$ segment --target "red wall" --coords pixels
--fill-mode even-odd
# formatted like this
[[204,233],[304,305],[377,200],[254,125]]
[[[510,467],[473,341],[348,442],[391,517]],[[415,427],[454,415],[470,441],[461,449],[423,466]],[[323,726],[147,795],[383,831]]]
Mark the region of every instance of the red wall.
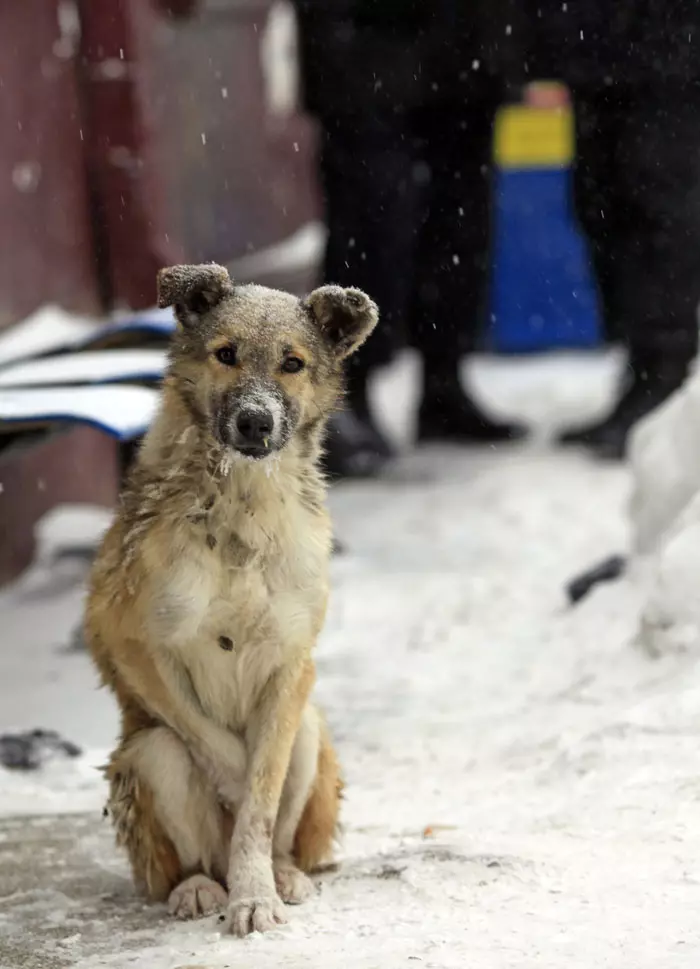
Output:
[[[47,302],[94,315],[116,306],[148,307],[154,303],[156,269],[172,261],[228,260],[286,237],[318,211],[312,160],[313,130],[306,118],[294,116],[281,122],[266,118],[259,48],[270,0],[3,0],[0,11],[0,328],[7,327]],[[34,522],[59,501],[81,501],[112,505],[119,482],[116,444],[95,430],[78,428],[55,437],[0,446],[0,584],[16,575],[32,559]],[[196,11],[191,19],[175,19],[162,12],[167,5]]]
[[5,326],[49,301],[80,311],[153,304],[155,270],[165,263],[184,259],[227,261],[285,237],[318,211],[312,160],[314,131],[306,118],[297,115],[280,122],[266,117],[259,48],[271,0],[177,0],[179,8],[193,7],[192,17],[174,18],[163,12],[169,0],[29,0],[0,4],[0,102],[4,136],[0,141],[0,243],[0,326]]
[[82,123],[75,56],[78,37],[71,30],[70,5],[54,0],[25,0],[0,3],[0,117],[2,124],[0,148],[0,328],[10,324],[46,302],[57,302],[71,310],[94,311],[100,307],[84,161],[85,135]]

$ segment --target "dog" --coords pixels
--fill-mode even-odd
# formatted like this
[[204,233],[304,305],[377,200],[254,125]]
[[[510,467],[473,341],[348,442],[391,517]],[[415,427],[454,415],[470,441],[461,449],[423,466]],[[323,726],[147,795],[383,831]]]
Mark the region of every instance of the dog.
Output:
[[167,267],[158,274],[158,306],[173,306],[177,321],[159,409],[126,482],[114,523],[106,535],[91,572],[84,624],[87,643],[104,683],[114,692],[121,710],[121,738],[105,769],[110,789],[106,810],[115,826],[117,843],[127,851],[136,884],[154,901],[167,901],[174,916],[193,917],[225,910],[228,929],[237,936],[268,930],[285,921],[285,904],[299,904],[313,893],[309,874],[329,860],[336,837],[342,785],[340,769],[324,720],[310,699],[315,677],[313,650],[325,618],[332,539],[324,479],[319,467],[325,424],[342,394],[344,360],[362,344],[378,322],[377,306],[360,290],[323,285],[304,299],[256,285],[236,285],[223,267],[212,265]]

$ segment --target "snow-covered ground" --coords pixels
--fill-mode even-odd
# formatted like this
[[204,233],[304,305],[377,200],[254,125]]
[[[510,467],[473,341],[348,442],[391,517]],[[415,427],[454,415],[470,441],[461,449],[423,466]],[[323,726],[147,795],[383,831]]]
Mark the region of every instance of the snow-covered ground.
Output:
[[[341,867],[321,879],[317,898],[291,913],[287,928],[242,942],[220,936],[217,923],[169,924],[158,909],[145,912],[154,931],[139,934],[113,910],[110,933],[98,943],[68,928],[70,960],[33,964],[158,969],[235,966],[388,969],[405,966],[660,969],[700,965],[700,673],[692,653],[652,659],[636,642],[641,593],[630,579],[599,587],[576,609],[567,608],[562,588],[571,576],[627,545],[627,470],[595,463],[581,454],[557,452],[547,443],[555,426],[606,407],[617,360],[558,357],[540,361],[475,361],[468,376],[501,413],[525,415],[537,429],[530,444],[493,451],[427,449],[406,456],[388,481],[337,487],[330,498],[338,532],[350,551],[335,562],[333,603],[318,653],[319,698],[329,714],[347,775]],[[3,642],[0,651],[0,728],[43,726],[56,729],[90,750],[78,763],[56,762],[44,773],[22,776],[0,773],[0,815],[100,810],[103,792],[95,765],[115,735],[116,716],[110,697],[98,691],[86,656],[65,651],[81,608],[82,565],[52,558],[52,546],[61,543],[60,520],[47,527],[38,564],[17,586],[0,595]],[[408,439],[415,392],[414,362],[408,357],[375,388],[386,425],[399,441]],[[12,934],[30,909],[51,908],[50,926],[74,916],[86,899],[48,891],[12,900],[12,918],[0,916],[0,969],[3,932]],[[125,874],[122,861],[86,836],[87,866]],[[70,533],[100,529],[98,520],[71,524]]]

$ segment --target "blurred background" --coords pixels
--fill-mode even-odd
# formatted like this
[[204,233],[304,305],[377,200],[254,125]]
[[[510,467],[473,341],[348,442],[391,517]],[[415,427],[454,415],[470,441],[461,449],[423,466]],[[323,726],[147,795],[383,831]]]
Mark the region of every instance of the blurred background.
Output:
[[[578,364],[600,349],[622,350],[628,366],[613,379],[607,408],[593,420],[552,407],[559,443],[580,445],[607,459],[623,457],[629,429],[682,383],[697,347],[697,71],[693,51],[696,12],[690,3],[675,3],[668,17],[652,0],[626,1],[611,20],[602,1],[574,11],[566,3],[476,3],[375,0],[176,0],[118,0],[102,4],[38,0],[2,13],[5,50],[0,98],[7,136],[0,156],[3,259],[0,264],[0,348],[4,487],[0,575],[9,578],[30,560],[32,525],[52,504],[72,498],[111,504],[153,402],[114,395],[112,409],[144,410],[134,426],[116,428],[83,387],[90,383],[154,384],[164,363],[152,356],[83,362],[82,370],[11,369],[17,362],[85,348],[150,349],[166,345],[167,320],[152,313],[156,269],[175,262],[219,261],[239,279],[306,292],[321,280],[361,286],[381,305],[382,326],[350,368],[347,407],[331,424],[326,468],[336,478],[367,478],[389,471],[400,449],[371,400],[376,380],[407,347],[414,352],[419,386],[405,433],[419,443],[500,444],[527,436],[527,414],[493,412],[462,372],[479,353],[514,358],[554,351],[579,351]],[[108,344],[97,331],[100,322],[123,328]],[[50,397],[27,397],[26,387],[45,388],[54,387]],[[31,484],[39,467],[46,485],[38,494]],[[82,394],[66,399],[65,388],[81,384]]]
[[[156,406],[174,320],[155,306],[155,277],[162,265],[216,261],[236,278],[305,293],[324,281],[362,287],[380,304],[381,326],[349,366],[346,404],[330,423],[325,460],[336,535],[331,611],[319,650],[319,687],[348,775],[346,875],[330,876],[307,929],[294,928],[299,964],[320,966],[358,946],[368,967],[419,955],[428,965],[492,965],[496,943],[538,968],[545,938],[560,964],[660,966],[697,940],[698,726],[700,611],[697,607],[700,386],[695,371],[700,280],[700,6],[693,0],[180,0],[28,0],[0,5],[0,638],[0,901],[11,897],[12,916],[0,922],[15,965],[66,965],[44,946],[50,929],[90,969],[120,948],[157,945],[141,908],[113,935],[108,922],[131,889],[98,816],[105,790],[97,770],[117,731],[116,708],[100,691],[81,638],[85,575]],[[134,966],[181,967],[184,935],[170,935]],[[229,956],[199,939],[191,945],[196,961],[225,966]],[[594,568],[575,609],[567,582]],[[260,966],[275,965],[274,940],[259,944]],[[57,912],[36,903],[45,877]],[[338,908],[360,922],[355,931],[335,918]],[[465,905],[479,906],[480,918],[463,925]]]

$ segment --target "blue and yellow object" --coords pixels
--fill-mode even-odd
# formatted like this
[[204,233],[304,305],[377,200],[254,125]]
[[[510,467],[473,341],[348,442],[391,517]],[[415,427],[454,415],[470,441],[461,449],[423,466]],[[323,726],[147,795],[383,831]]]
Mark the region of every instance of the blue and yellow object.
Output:
[[495,124],[494,153],[494,188],[490,306],[489,349],[502,353],[526,353],[561,348],[593,348],[601,343],[601,318],[588,249],[575,218],[572,187],[572,169],[575,149],[573,109],[569,106],[538,107],[507,105],[498,112]]

